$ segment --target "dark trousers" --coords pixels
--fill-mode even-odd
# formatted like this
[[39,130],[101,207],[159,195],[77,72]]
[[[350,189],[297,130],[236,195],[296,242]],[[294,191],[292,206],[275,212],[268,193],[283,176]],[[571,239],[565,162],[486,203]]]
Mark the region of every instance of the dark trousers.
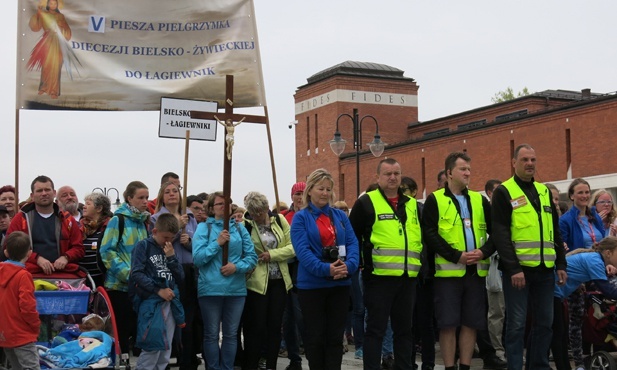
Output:
[[332,288],[312,289],[308,290],[298,289],[298,296],[304,320],[305,330],[304,346],[307,359],[309,363],[309,368],[313,370],[337,370],[341,368],[343,351],[342,338],[349,305],[349,286],[337,286]]
[[245,369],[257,369],[262,346],[266,348],[266,369],[276,369],[281,337],[281,330],[282,318],[287,295],[284,279],[277,279],[275,280],[269,280],[266,294],[264,295],[248,290],[245,304],[243,318]]
[[196,356],[201,346],[201,330],[196,319],[200,318],[197,291],[197,286],[195,272],[194,268],[192,264],[182,264],[185,277],[184,281],[178,285],[180,296],[180,300],[184,308],[186,325],[181,331],[181,340],[180,351],[178,357],[178,362],[180,370],[185,370],[196,369],[199,363]]
[[389,317],[393,331],[394,369],[399,370],[412,370],[414,362],[411,356],[411,349],[413,344],[412,321],[416,291],[416,279],[404,276],[400,277],[368,276],[364,280],[364,302],[367,312],[367,322],[364,340],[364,370],[380,370],[382,344]]
[[283,317],[283,333],[290,363],[301,363],[302,359],[300,356],[300,339],[305,337],[303,318],[299,303],[297,291],[292,288],[287,297],[287,302]]
[[[137,321],[137,315],[130,300],[127,292],[112,290],[108,290],[107,293],[110,299],[114,312],[116,323],[116,327],[118,331],[118,338],[122,353],[129,353],[131,341],[134,345],[136,339]],[[138,356],[141,350],[133,348],[133,355]]]
[[568,353],[568,324],[569,322],[567,312],[565,306],[565,302],[555,296],[554,301],[553,334],[551,345],[551,351],[552,351],[556,369],[559,370],[570,370],[571,368]]
[[416,344],[422,342],[422,349],[421,358],[423,367],[435,365],[435,332],[433,324],[434,322],[434,294],[433,279],[418,279],[416,291],[416,303],[413,316],[413,322],[414,344],[411,349],[412,353],[412,360],[415,361],[416,355]]
[[352,275],[351,295],[352,303],[352,313],[351,311],[353,329],[354,343],[356,349],[360,349],[363,348],[364,338],[365,313],[362,288],[361,273],[359,269],[355,274]]

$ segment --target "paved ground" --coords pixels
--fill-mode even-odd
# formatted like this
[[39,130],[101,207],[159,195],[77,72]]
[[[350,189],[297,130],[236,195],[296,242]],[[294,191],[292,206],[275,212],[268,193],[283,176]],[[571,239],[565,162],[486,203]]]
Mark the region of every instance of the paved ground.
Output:
[[[346,353],[343,358],[341,370],[362,369],[362,360],[356,359],[354,357],[354,352],[351,350],[354,346],[350,346],[350,352]],[[438,343],[436,343],[436,363],[435,370],[444,370],[443,361],[442,361]],[[471,366],[471,370],[478,370],[483,369],[483,361],[477,358],[473,358]],[[277,364],[277,370],[283,370],[290,364],[288,359],[279,357]],[[302,356],[303,360],[302,365],[304,370],[309,370],[309,367],[305,357]],[[133,370],[136,362],[136,357],[131,357],[131,363]],[[199,366],[198,370],[206,370],[203,363]],[[419,354],[416,362],[420,367],[421,363]],[[172,363],[176,360],[172,359],[171,369],[178,369]],[[573,370],[575,364],[571,363]],[[555,366],[551,361],[551,366]]]
[[[347,352],[343,357],[342,366],[341,370],[362,369],[362,360],[356,359],[354,357],[353,346],[349,346],[351,352]],[[435,370],[443,370],[444,368],[438,344],[436,344],[436,363]],[[289,360],[286,358],[279,358],[277,364],[277,370],[284,370],[289,364]],[[481,359],[473,359],[471,369],[478,370],[483,368],[483,363]],[[302,364],[304,370],[309,370],[308,362],[304,356],[302,356],[303,360]],[[136,358],[132,357],[131,360],[131,364],[133,367],[136,362]],[[199,366],[199,370],[205,370],[205,366],[203,364]],[[420,356],[418,356],[418,365],[421,365]],[[178,369],[173,366],[173,358],[172,361],[172,369]]]
[[[362,369],[362,361],[354,358],[353,346],[349,346],[351,351],[347,353],[343,356],[342,370],[358,369]],[[436,344],[436,363],[435,370],[444,370],[443,362],[441,359],[441,354],[439,350],[439,346],[440,345]],[[473,359],[471,369],[478,370],[483,368],[483,363],[481,359]],[[288,359],[279,358],[277,369],[279,370],[283,370],[289,363]],[[309,370],[308,364],[304,356],[302,365],[304,370]],[[418,354],[417,363],[420,367],[421,364],[421,359]]]

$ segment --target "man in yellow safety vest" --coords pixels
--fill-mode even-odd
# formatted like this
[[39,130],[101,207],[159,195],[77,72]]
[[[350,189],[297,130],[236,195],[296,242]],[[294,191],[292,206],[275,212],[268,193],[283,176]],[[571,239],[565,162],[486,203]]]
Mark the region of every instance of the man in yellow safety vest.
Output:
[[515,174],[494,190],[492,201],[492,218],[493,232],[491,236],[500,257],[500,268],[503,273],[503,288],[507,314],[505,343],[508,369],[519,370],[523,369],[523,349],[528,302],[532,317],[531,324],[531,335],[527,352],[527,366],[532,370],[550,370],[548,354],[552,338],[553,306],[553,295],[555,284],[564,285],[567,279],[565,252],[559,230],[557,211],[551,199],[551,193],[545,185],[534,181],[537,161],[535,151],[529,144],[522,144],[515,149],[512,162]]
[[447,179],[445,187],[434,192],[427,197],[423,210],[422,225],[425,243],[434,256],[435,264],[434,294],[435,298],[435,314],[439,330],[439,342],[446,370],[455,370],[456,334],[460,326],[459,342],[460,370],[469,370],[476,340],[476,330],[487,328],[487,310],[485,280],[489,264],[488,257],[496,251],[492,243],[486,243],[491,230],[489,201],[479,193],[468,189],[471,171],[471,159],[465,152],[455,152],[448,155],[445,161],[445,172]]
[[381,160],[377,168],[377,180],[378,188],[363,195],[355,202],[350,214],[350,221],[361,246],[364,268],[362,275],[364,286],[364,300],[367,313],[366,330],[364,339],[363,358],[365,370],[379,370],[382,344],[389,317],[393,331],[394,369],[412,369],[415,361],[411,358],[412,334],[412,316],[414,305],[416,278],[420,269],[420,255],[422,248],[420,224],[416,200],[403,194],[401,188],[401,165],[392,158]]

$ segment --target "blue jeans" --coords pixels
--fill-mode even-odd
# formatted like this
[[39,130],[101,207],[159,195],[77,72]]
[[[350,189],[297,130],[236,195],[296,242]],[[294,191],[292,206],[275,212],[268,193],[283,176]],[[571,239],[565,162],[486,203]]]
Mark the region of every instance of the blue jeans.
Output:
[[387,327],[386,330],[385,334],[383,338],[382,347],[382,358],[388,357],[393,355],[393,333],[390,319],[388,319]]
[[507,314],[505,344],[507,355],[508,370],[521,370],[523,366],[523,353],[525,329],[528,304],[531,311],[532,318],[529,344],[527,350],[528,365],[530,369],[539,370],[550,369],[549,362],[549,353],[552,337],[553,309],[553,295],[555,284],[554,270],[537,268],[535,269],[525,269],[525,287],[519,290],[513,287],[511,281],[511,275],[503,273],[503,288]]
[[[203,296],[199,298],[199,304],[201,311],[203,320],[204,332],[203,355],[206,362],[206,367],[210,370],[233,370],[234,366],[234,362],[237,346],[237,335],[238,327],[242,314],[246,297],[242,296]],[[219,333],[221,325],[223,337],[222,343],[219,350]]]

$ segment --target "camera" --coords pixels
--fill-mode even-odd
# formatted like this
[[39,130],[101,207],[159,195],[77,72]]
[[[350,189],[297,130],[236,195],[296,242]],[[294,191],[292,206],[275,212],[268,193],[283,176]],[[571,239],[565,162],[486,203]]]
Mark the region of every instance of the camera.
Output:
[[331,246],[327,247],[323,247],[322,252],[322,257],[325,262],[335,262],[338,258],[339,260],[339,248],[336,246]]

